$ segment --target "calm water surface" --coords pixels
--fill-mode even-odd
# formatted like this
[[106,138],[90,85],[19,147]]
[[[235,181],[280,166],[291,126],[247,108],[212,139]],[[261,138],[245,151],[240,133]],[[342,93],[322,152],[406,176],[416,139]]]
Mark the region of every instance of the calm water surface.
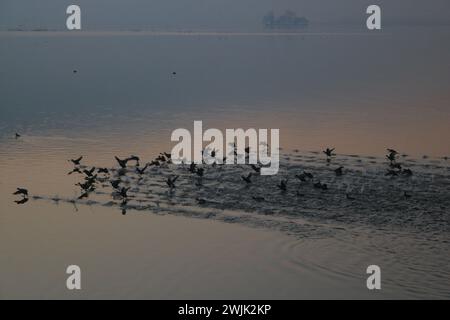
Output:
[[[450,155],[450,40],[450,29],[388,29],[378,34],[351,32],[294,35],[218,34],[87,33],[74,36],[48,33],[0,33],[0,247],[1,253],[0,298],[11,298],[328,298],[446,298],[450,297],[449,214],[447,207],[431,222],[432,228],[405,220],[405,226],[354,222],[349,219],[324,219],[313,210],[298,206],[298,214],[280,217],[302,226],[295,233],[272,222],[265,225],[248,223],[258,215],[249,212],[250,218],[232,220],[187,217],[174,209],[162,212],[132,211],[125,217],[115,208],[50,201],[31,201],[23,206],[16,205],[11,194],[17,186],[26,186],[33,194],[73,198],[78,192],[75,177],[66,175],[72,166],[66,160],[83,154],[89,165],[113,167],[113,155],[137,154],[147,160],[171,148],[170,133],[180,126],[192,130],[193,120],[203,120],[205,127],[230,128],[280,128],[282,149],[289,153],[295,148],[306,152],[334,146],[339,156],[355,155],[383,157],[388,146],[417,159],[428,156],[425,166],[431,163],[434,176],[443,175],[442,186],[448,186],[449,162],[442,158]],[[65,266],[79,263],[85,276],[83,289],[79,294],[65,290]],[[382,268],[383,290],[370,293],[365,286],[365,267],[376,263]],[[20,140],[13,139],[16,131],[24,135]],[[231,210],[230,215],[241,215],[245,211]]]

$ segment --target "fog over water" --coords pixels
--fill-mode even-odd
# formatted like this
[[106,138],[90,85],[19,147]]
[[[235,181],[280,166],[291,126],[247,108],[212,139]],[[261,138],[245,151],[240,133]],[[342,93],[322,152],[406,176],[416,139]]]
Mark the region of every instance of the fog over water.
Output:
[[[130,0],[125,2],[120,0],[84,0],[72,1],[64,0],[60,1],[50,0],[33,1],[25,0],[2,0],[0,4],[0,28],[12,28],[20,25],[25,27],[34,28],[42,27],[53,29],[64,29],[65,10],[70,3],[80,5],[84,13],[84,28],[91,30],[102,30],[106,29],[123,30],[142,28],[172,29],[176,28],[185,29],[252,29],[259,28],[262,17],[271,9],[280,14],[289,9],[296,11],[299,15],[307,17],[312,23],[364,24],[366,7],[374,3],[367,0],[344,0],[340,1],[328,0],[308,0],[304,1],[288,0],[187,0],[180,1],[168,0]],[[406,24],[411,25],[434,24],[450,24],[450,3],[446,0],[423,1],[419,0],[399,0],[395,1],[382,0],[375,2],[383,9],[383,22],[390,24]]]

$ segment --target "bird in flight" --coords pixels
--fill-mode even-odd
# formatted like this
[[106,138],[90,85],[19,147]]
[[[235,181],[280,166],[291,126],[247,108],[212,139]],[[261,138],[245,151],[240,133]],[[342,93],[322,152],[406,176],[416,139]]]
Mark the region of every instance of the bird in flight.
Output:
[[24,198],[23,199],[14,201],[15,203],[21,205],[19,204],[24,204],[30,200],[26,197]]
[[78,167],[75,167],[73,170],[68,173],[68,175],[70,175],[74,173],[77,173],[82,174],[82,173]]
[[17,190],[12,194],[15,195],[21,195],[25,197],[28,197],[28,190],[23,188],[17,188]]
[[88,177],[92,177],[94,172],[97,169],[94,167],[89,170],[85,169],[84,171],[83,169],[83,173]]
[[115,158],[121,168],[125,168],[127,167],[127,163],[129,159],[123,159],[123,160],[119,158],[116,155]]
[[329,149],[331,148],[325,148],[327,149],[323,151],[324,155],[325,153],[327,157],[331,157],[335,155],[333,152],[335,149],[336,148]]
[[136,168],[136,173],[138,173],[140,175],[144,174],[146,169],[147,169],[149,165],[148,163],[141,169],[137,167]]
[[83,158],[83,156],[78,157],[80,158],[74,159],[70,159],[69,161],[73,163],[75,165],[80,165],[80,163]]

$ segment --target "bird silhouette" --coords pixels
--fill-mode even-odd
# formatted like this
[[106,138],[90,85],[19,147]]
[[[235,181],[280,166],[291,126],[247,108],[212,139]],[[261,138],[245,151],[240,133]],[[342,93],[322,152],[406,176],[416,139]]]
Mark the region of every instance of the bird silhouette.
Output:
[[281,180],[279,184],[277,186],[280,190],[285,191],[287,190],[287,180],[285,179],[283,180]]
[[106,168],[98,168],[97,172],[99,173],[108,174],[109,174],[109,170]]
[[21,135],[20,134],[16,132],[15,135],[16,140],[17,139],[21,137]]
[[160,162],[156,160],[152,160],[149,164],[149,166],[160,166]]
[[123,198],[125,199],[122,199],[122,201],[120,205],[122,215],[126,215],[127,213],[127,207],[126,207],[128,203],[128,199],[127,198]]
[[388,148],[386,149],[390,155],[391,154],[397,155],[399,153],[397,151],[393,149]]
[[208,201],[206,199],[202,198],[198,198],[200,197],[196,198],[196,201],[200,204],[204,204]]
[[97,178],[97,173],[96,175],[89,177],[85,177],[85,181],[90,184],[92,185],[96,182]]
[[23,188],[17,188],[17,190],[12,194],[15,195],[21,195],[25,197],[28,197],[28,190]]
[[265,198],[261,196],[252,196],[252,200],[253,199],[258,202],[262,202],[265,201]]
[[309,179],[313,179],[313,174],[305,171],[303,171],[303,174]]
[[74,173],[77,173],[82,174],[81,170],[77,167],[75,167],[72,171],[68,172],[68,175],[70,175]]
[[260,173],[261,171],[261,167],[257,166],[253,164],[250,165],[251,167],[255,172]]
[[122,187],[119,193],[119,195],[123,198],[127,198],[128,196],[127,192],[128,192],[130,188],[128,188]]
[[385,174],[385,176],[398,176],[399,172],[395,170],[391,170],[389,168]]
[[82,187],[80,188],[86,191],[89,190],[92,186],[92,182],[88,181],[84,183],[77,183],[76,185],[80,187]]
[[196,174],[201,177],[204,175],[204,168],[199,168],[196,170]]
[[328,189],[328,185],[326,184],[324,184],[319,181],[313,184],[314,188],[323,190],[327,190]]
[[136,162],[135,166],[138,167],[140,166],[140,158],[138,156],[132,155],[125,160],[130,161],[134,161]]
[[250,184],[252,182],[251,179],[252,173],[250,173],[246,176],[241,176],[242,180],[243,180],[248,184]]
[[304,171],[300,174],[298,174],[294,176],[303,182],[306,182],[308,179],[311,180],[313,179],[313,175],[311,173]]
[[148,168],[149,164],[147,164],[141,169],[137,167],[136,168],[136,173],[140,174],[140,175],[144,174],[146,169]]
[[84,198],[88,198],[89,196],[89,191],[85,191],[87,192],[83,192],[78,198],[80,200]]
[[20,205],[23,204],[27,203],[29,200],[27,197],[22,198],[24,199],[14,201],[15,203]]
[[83,173],[88,177],[92,177],[94,172],[97,169],[94,167],[89,170],[85,169],[84,171],[83,169]]
[[325,148],[327,149],[322,152],[328,157],[331,157],[335,155],[333,152],[335,149],[336,148],[329,149],[331,148]]
[[390,154],[386,155],[386,157],[390,162],[394,162],[396,159],[396,155],[398,154],[394,153],[388,153]]
[[166,181],[166,183],[171,189],[176,187],[175,183],[179,176],[174,176],[176,177],[171,178],[173,177],[168,177]]
[[123,169],[127,167],[128,159],[123,159],[123,160],[119,158],[116,155],[115,158],[121,168],[123,168]]
[[196,166],[197,166],[196,164],[192,162],[190,165],[188,170],[192,173],[195,173],[196,171]]
[[401,173],[402,173],[402,175],[408,176],[408,177],[413,175],[413,173],[411,169],[403,169]]
[[346,199],[351,200],[355,200],[354,196],[353,198],[349,193],[346,193]]
[[162,154],[161,154],[154,160],[162,162],[166,162],[167,161],[166,157]]
[[74,159],[70,159],[69,161],[73,163],[75,165],[80,165],[80,163],[83,158],[83,156],[78,157],[80,158]]
[[342,166],[338,167],[338,168],[334,170],[337,177],[338,176],[342,176],[343,174],[343,167]]
[[111,186],[115,189],[118,189],[120,184],[122,181],[119,179],[115,180],[110,181]]

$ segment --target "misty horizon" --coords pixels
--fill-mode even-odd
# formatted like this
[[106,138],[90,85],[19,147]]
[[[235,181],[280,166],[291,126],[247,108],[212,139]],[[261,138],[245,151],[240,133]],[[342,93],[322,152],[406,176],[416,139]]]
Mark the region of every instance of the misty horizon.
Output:
[[[83,10],[83,30],[132,30],[167,29],[238,29],[261,28],[264,15],[273,10],[276,15],[282,14],[287,10],[292,10],[299,16],[305,17],[314,25],[340,24],[345,25],[364,25],[366,17],[365,10],[371,1],[346,0],[338,3],[330,0],[310,1],[300,1],[284,0],[278,1],[260,0],[246,0],[238,2],[234,0],[218,0],[208,1],[198,0],[176,1],[165,1],[157,0],[150,3],[140,0],[133,0],[126,3],[117,0],[109,1],[102,0],[90,1],[83,0],[75,1],[61,1],[43,0],[38,3],[22,0],[4,0],[0,5],[0,29],[4,30],[17,28],[32,29],[40,28],[56,30],[65,30],[65,10],[69,4],[78,4]],[[411,1],[403,0],[393,3],[383,0],[376,3],[382,7],[384,25],[450,25],[450,5],[449,1],[439,0],[433,1],[433,5],[415,0]]]

